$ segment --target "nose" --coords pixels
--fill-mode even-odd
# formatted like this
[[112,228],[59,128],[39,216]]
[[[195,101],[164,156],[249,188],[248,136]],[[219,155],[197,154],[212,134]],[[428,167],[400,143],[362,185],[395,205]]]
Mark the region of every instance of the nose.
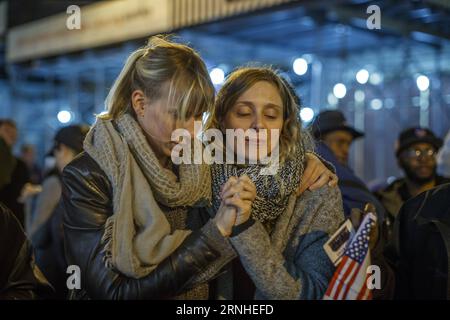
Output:
[[424,154],[422,154],[416,158],[419,163],[424,164],[432,161],[433,159],[434,161],[434,158]]
[[261,130],[266,128],[263,118],[263,116],[259,114],[255,114],[252,124],[251,128],[256,130],[257,131]]
[[177,120],[176,124],[175,125],[176,129],[183,129],[187,131],[190,135],[192,139],[193,138],[195,137],[195,133],[194,118],[183,121]]
[[349,152],[349,147],[351,146],[347,145],[343,145],[341,149],[341,151],[344,157],[347,158],[348,158]]

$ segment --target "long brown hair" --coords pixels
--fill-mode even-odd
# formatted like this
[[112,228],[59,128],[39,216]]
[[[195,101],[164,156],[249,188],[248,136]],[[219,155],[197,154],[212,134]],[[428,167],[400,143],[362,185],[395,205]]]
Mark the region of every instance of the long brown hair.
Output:
[[[284,121],[280,136],[280,159],[283,161],[296,153],[298,147],[301,146],[301,133],[302,129],[299,115],[300,109],[300,101],[295,92],[283,78],[274,70],[268,67],[241,67],[231,73],[218,93],[215,102],[214,110],[209,116],[206,128],[221,128],[221,123],[223,123],[226,115],[231,108],[242,94],[258,82],[263,81],[269,82],[277,88],[283,103],[283,119]],[[305,133],[306,137],[309,134]]]

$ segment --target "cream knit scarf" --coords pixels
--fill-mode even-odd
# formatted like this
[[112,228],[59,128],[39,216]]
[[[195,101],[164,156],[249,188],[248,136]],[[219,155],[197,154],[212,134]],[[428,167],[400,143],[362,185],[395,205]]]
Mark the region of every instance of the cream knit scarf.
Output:
[[87,135],[84,144],[85,151],[96,161],[106,174],[112,185],[113,193],[113,213],[106,222],[105,229],[102,241],[105,246],[105,262],[107,266],[112,267],[129,277],[140,278],[149,274],[160,262],[171,254],[183,241],[190,234],[190,230],[176,230],[171,233],[171,227],[158,202],[165,206],[173,207],[205,206],[210,203],[211,195],[211,182],[210,171],[207,165],[180,165],[178,177],[171,171],[162,167],[150,147],[140,127],[131,115],[125,114],[114,120],[98,119]]

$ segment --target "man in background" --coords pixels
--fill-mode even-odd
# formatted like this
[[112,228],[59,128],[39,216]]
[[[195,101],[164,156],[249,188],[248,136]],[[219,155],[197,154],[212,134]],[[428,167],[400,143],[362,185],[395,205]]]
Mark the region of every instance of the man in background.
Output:
[[367,203],[372,203],[375,207],[380,222],[384,219],[384,208],[373,194],[369,190],[364,182],[356,176],[352,169],[348,165],[348,159],[351,145],[356,140],[363,137],[364,133],[360,132],[348,124],[342,112],[335,110],[328,110],[318,114],[311,126],[312,133],[316,142],[316,151],[321,157],[330,162],[335,166],[337,175],[339,179],[338,185],[342,194],[345,216],[349,217],[352,209],[356,208],[362,211]]
[[414,128],[409,128],[400,133],[399,137],[396,144],[396,155],[398,163],[404,174],[404,177],[396,180],[386,187],[376,193],[387,212],[386,223],[388,227],[388,238],[392,240],[394,221],[401,207],[405,201],[418,195],[439,185],[450,182],[450,179],[438,175],[436,154],[443,144],[442,139],[436,137],[432,131],[425,128],[416,127]]

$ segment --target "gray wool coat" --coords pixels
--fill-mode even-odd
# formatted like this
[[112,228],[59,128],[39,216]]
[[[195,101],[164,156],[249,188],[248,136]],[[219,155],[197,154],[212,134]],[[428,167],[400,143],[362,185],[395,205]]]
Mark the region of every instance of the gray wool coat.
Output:
[[[291,196],[288,207],[270,230],[258,221],[246,230],[230,240],[248,274],[256,286],[255,299],[282,299],[286,300],[303,299],[322,299],[335,270],[334,266],[324,251],[323,246],[344,220],[342,201],[339,189],[326,186],[317,190],[304,192],[299,198]],[[221,292],[220,298],[230,298],[232,273],[228,271],[220,277],[218,287]]]

